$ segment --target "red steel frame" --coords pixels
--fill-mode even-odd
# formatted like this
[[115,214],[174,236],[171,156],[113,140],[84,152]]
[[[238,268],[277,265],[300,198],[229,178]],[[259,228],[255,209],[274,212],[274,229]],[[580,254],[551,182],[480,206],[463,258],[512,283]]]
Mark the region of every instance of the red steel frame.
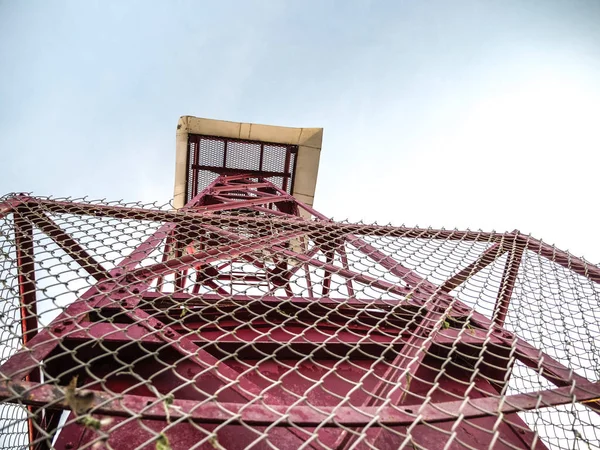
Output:
[[[233,437],[222,432],[241,423],[262,428],[282,448],[295,448],[315,434],[327,446],[340,449],[363,448],[365,439],[378,448],[395,448],[408,443],[390,430],[418,432],[420,446],[439,446],[439,433],[422,424],[426,423],[448,431],[458,417],[475,420],[481,427],[491,429],[500,410],[510,422],[497,427],[502,437],[516,447],[531,448],[535,435],[515,412],[571,402],[574,398],[599,411],[600,384],[591,382],[503,328],[523,252],[531,250],[595,282],[600,282],[600,269],[521,233],[491,233],[341,224],[333,222],[253,172],[221,176],[177,212],[48,200],[19,195],[0,205],[0,214],[14,217],[24,350],[17,352],[0,367],[0,374],[9,381],[0,386],[0,398],[9,399],[21,391],[21,401],[36,418],[30,421],[30,438],[37,449],[50,447],[39,431],[56,429],[60,411],[69,408],[64,398],[65,379],[62,390],[40,383],[39,362],[50,358],[60,342],[64,346],[101,339],[119,349],[133,342],[166,346],[194,376],[216,366],[202,381],[217,386],[240,380],[217,400],[207,401],[188,392],[176,396],[173,410],[167,418],[163,405],[145,388],[134,389],[131,380],[110,382],[111,391],[126,392],[117,403],[98,386],[92,386],[94,414],[127,418],[135,414],[158,430],[185,413],[207,430],[227,420],[219,439],[232,449],[251,438],[238,425]],[[306,354],[321,349],[340,355],[356,346],[377,358],[387,347],[395,350],[391,364],[386,364],[368,389],[377,396],[362,396],[353,406],[337,406],[337,399],[324,397],[321,411],[304,406],[291,406],[284,392],[274,389],[265,392],[265,383],[213,355],[206,346],[215,342],[250,359],[255,358],[245,342],[266,353],[276,344],[285,344],[290,353]],[[485,338],[497,355],[506,353],[506,361],[494,360],[495,369],[488,369],[487,376],[504,381],[515,359],[536,370],[558,387],[532,395],[526,393],[498,398],[499,390],[483,379],[477,381],[479,393],[471,392],[471,402],[456,401],[437,391],[425,402],[414,404],[415,398],[405,393],[419,390],[418,378],[433,382],[436,375],[424,362],[429,349],[451,343],[481,345]],[[48,235],[97,282],[47,327],[38,330],[33,242],[33,226]],[[480,258],[440,285],[433,284],[358,236],[364,234],[491,243]],[[164,224],[113,269],[108,271],[45,213],[151,220]],[[447,293],[505,254],[509,254],[492,321]],[[219,304],[217,309],[231,313],[212,329],[210,316],[202,315],[184,327],[203,330],[192,337],[182,327],[165,323],[169,308],[184,302],[189,309]],[[402,285],[351,270],[345,252],[347,244],[404,281]],[[348,316],[340,317],[335,337],[326,329],[313,329],[296,339],[303,325],[287,318],[298,311],[309,311],[316,317],[328,314],[328,327],[336,327],[336,314],[343,311],[361,320],[347,326]],[[412,332],[404,335],[377,323],[378,313],[365,311],[374,305],[384,310],[404,308],[410,312],[405,320]],[[284,323],[267,339],[244,327],[233,336],[222,329],[233,329],[257,312],[271,315],[265,327],[277,320]],[[296,296],[288,284],[300,267],[316,268],[324,272],[320,293],[305,270],[309,297]],[[92,437],[81,424],[74,423],[61,430],[55,448],[69,449],[85,444]],[[223,217],[217,213],[237,209],[255,211],[256,217],[242,215],[235,218],[238,224],[261,231],[258,237],[247,238],[221,226]],[[269,286],[269,296],[231,295],[218,280]],[[406,300],[382,299],[367,301],[354,297],[355,283],[365,283]],[[225,274],[214,263],[225,260],[244,261],[257,267],[256,275]],[[127,448],[140,428],[136,422],[128,422],[112,437],[111,446]],[[472,334],[442,328],[448,309],[472,324]],[[173,448],[188,448],[199,440],[197,431],[188,425],[181,425]],[[123,315],[135,324],[110,323],[89,318],[101,307],[104,315]],[[332,276],[344,277],[349,296],[333,296],[330,287]],[[138,264],[165,242],[162,262],[142,267]],[[178,381],[165,376],[154,381],[160,393],[168,393]],[[277,264],[271,270],[251,255],[258,250],[269,253]],[[474,434],[486,439],[487,433],[466,425],[455,430],[458,435]],[[162,292],[165,276],[175,274],[175,293]],[[301,209],[317,218],[318,224],[300,217]],[[194,278],[192,293],[184,292],[185,282]],[[268,407],[250,401],[261,394]],[[152,369],[141,365],[140,376],[147,377]],[[213,290],[209,293],[199,293],[200,284]],[[224,410],[240,413],[234,421]],[[372,424],[365,434],[352,432]],[[58,372],[51,360],[45,370]],[[101,376],[105,368],[89,366]],[[315,256],[318,251],[327,256],[325,262]],[[294,382],[302,381],[297,374],[289,375]],[[471,372],[453,374],[468,379]],[[209,231],[215,239],[201,239]],[[269,216],[269,230],[264,225],[264,218]],[[157,280],[158,292],[149,288]],[[337,255],[343,265],[333,264]],[[322,448],[313,440],[310,447]],[[304,245],[311,239],[314,248]],[[286,295],[275,293],[282,287]],[[163,308],[166,315],[155,314]],[[368,339],[356,337],[362,332]]]

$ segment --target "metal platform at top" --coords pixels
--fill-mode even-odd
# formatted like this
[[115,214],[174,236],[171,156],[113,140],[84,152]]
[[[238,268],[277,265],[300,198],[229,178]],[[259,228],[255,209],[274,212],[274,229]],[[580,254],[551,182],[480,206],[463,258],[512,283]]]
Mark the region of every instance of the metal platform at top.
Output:
[[220,175],[251,174],[259,178],[265,179],[308,205],[313,206],[323,133],[323,128],[297,128],[214,120],[183,115],[179,120],[177,128],[176,167],[174,198],[174,206],[179,209],[205,188]]

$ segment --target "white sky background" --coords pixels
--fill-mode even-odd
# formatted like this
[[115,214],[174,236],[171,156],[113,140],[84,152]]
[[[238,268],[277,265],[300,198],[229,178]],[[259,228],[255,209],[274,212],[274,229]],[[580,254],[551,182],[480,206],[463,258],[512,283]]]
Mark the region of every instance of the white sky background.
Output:
[[186,115],[289,126],[323,126],[325,130],[316,201],[316,209],[335,218],[410,225],[509,230],[517,228],[600,263],[600,239],[596,236],[600,125],[600,1],[279,1],[159,1],[0,1],[0,193],[31,191],[35,194],[167,202],[172,197],[176,124],[179,116]]

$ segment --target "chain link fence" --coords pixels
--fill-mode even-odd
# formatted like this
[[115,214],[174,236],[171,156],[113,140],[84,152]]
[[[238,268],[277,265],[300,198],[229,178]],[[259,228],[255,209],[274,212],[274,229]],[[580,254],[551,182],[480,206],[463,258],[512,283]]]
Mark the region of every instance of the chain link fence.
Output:
[[272,215],[258,207],[225,208],[209,204],[198,210],[80,199],[47,199],[15,194],[0,199],[0,430],[0,447],[7,448],[272,449],[430,448],[439,449],[521,448],[600,449],[599,287],[600,268],[520,233],[438,230],[331,222],[318,215],[305,219],[271,208]]

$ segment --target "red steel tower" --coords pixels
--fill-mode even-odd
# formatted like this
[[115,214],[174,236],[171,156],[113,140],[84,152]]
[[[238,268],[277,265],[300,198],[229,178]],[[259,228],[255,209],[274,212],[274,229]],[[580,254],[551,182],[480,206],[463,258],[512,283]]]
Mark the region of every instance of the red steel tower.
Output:
[[[227,449],[362,449],[599,448],[600,420],[599,267],[517,231],[505,233],[398,227],[335,222],[312,208],[323,130],[286,128],[183,117],[178,124],[175,204],[164,207],[80,199],[51,199],[11,193],[0,201],[1,399],[0,445],[4,448]],[[383,194],[367,184],[373,195]]]

